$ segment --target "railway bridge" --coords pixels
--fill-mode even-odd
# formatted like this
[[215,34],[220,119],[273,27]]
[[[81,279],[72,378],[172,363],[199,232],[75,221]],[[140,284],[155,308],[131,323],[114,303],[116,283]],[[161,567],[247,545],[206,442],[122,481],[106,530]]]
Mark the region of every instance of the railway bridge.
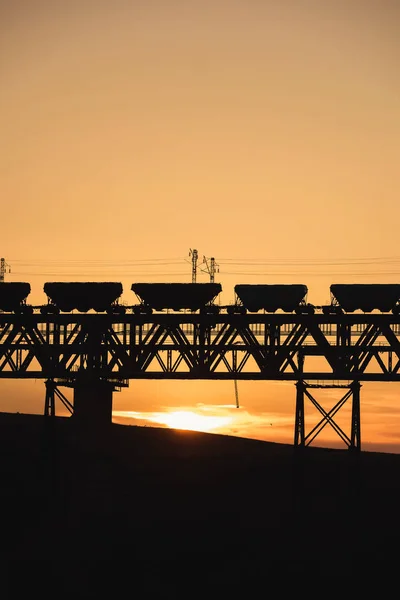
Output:
[[[92,427],[104,427],[111,422],[113,393],[128,386],[131,379],[220,380],[272,380],[293,382],[296,392],[294,446],[308,446],[328,424],[350,449],[361,450],[360,392],[362,383],[367,381],[400,382],[400,321],[397,298],[392,312],[381,312],[372,305],[372,312],[346,311],[336,302],[330,307],[312,307],[297,298],[295,307],[287,305],[272,312],[254,305],[251,313],[242,302],[233,307],[222,307],[203,297],[201,306],[190,304],[187,298],[170,308],[171,299],[163,303],[162,288],[151,288],[151,294],[156,293],[156,301],[106,310],[97,287],[91,303],[88,289],[84,287],[85,313],[66,301],[65,291],[63,287],[64,311],[58,309],[54,298],[48,306],[30,306],[20,299],[12,308],[5,300],[7,283],[0,283],[0,378],[41,379],[45,382],[44,414],[48,419],[56,414],[56,400],[62,401],[77,422]],[[316,397],[320,388],[339,388],[342,396],[330,410],[325,410]],[[351,403],[351,423],[349,432],[345,432],[334,420],[338,412],[347,402]],[[319,423],[307,431],[305,407],[309,401],[321,414]],[[73,404],[60,389],[64,386],[73,388]],[[385,289],[379,288],[381,300],[386,307]],[[270,289],[256,289],[258,295],[270,294]],[[189,286],[191,294],[196,289],[190,285],[202,286],[210,284],[180,284]],[[285,288],[281,293],[293,295],[293,289]],[[93,309],[93,298],[103,311]],[[367,296],[367,303],[371,306],[371,295]]]

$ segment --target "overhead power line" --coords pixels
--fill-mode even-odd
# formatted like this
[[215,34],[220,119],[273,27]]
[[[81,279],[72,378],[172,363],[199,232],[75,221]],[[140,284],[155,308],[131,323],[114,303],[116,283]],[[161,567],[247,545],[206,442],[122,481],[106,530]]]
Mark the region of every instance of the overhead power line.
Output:
[[112,259],[58,259],[54,258],[44,259],[10,259],[14,267],[14,274],[20,276],[39,276],[53,278],[63,277],[78,278],[99,278],[112,280],[128,277],[135,279],[149,277],[160,278],[181,277],[186,280],[188,263],[191,263],[192,281],[196,282],[198,273],[209,275],[210,281],[214,281],[215,272],[219,272],[221,276],[231,276],[269,278],[274,277],[316,277],[327,276],[331,277],[388,276],[400,276],[400,256],[346,257],[333,257],[328,259],[316,258],[286,258],[282,259],[242,258],[221,258],[216,265],[215,258],[207,259],[204,255],[203,262],[198,264],[198,250],[190,250],[189,257],[175,257],[169,258],[161,257],[129,259],[125,258],[120,260]]
[[[350,257],[344,258],[333,257],[328,259],[316,258],[281,258],[277,259],[265,258],[250,258],[246,257],[240,258],[220,258],[219,261],[232,265],[239,265],[248,266],[255,265],[280,266],[284,265],[288,266],[293,265],[297,266],[301,265],[305,266],[312,265],[335,265],[385,263],[389,264],[396,263],[400,263],[400,256],[393,256],[389,257]],[[152,264],[157,265],[182,264],[188,260],[184,257],[176,257],[172,258],[162,257],[157,258],[125,259],[55,259],[51,258],[47,259],[10,259],[12,263],[25,266],[58,265],[85,265],[89,266],[100,265],[111,267],[116,266],[125,266],[148,265]],[[191,251],[195,255],[195,251]]]
[[238,271],[222,271],[223,275],[236,275],[264,277],[278,276],[293,277],[302,276],[313,277],[317,276],[320,277],[327,276],[325,277],[340,276],[381,276],[383,275],[400,276],[400,271],[374,271],[376,272],[368,271],[352,271],[334,272],[326,273],[326,271],[321,271],[317,272],[313,271],[307,272],[298,270],[293,272],[284,271],[274,272],[268,272],[262,271],[258,272],[244,271],[240,272]]

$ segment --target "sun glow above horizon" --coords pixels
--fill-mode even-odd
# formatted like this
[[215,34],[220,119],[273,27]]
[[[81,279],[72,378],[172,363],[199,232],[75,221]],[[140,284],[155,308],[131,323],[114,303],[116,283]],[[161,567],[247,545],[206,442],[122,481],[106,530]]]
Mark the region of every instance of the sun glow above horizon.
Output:
[[[125,411],[113,411],[113,416],[118,419],[136,419],[140,421],[146,421],[155,425],[176,429],[206,432],[214,430],[223,429],[224,427],[233,425],[235,421],[236,415],[224,412],[224,414],[209,414],[210,410],[202,406],[195,409],[188,408],[172,410],[149,412]],[[224,405],[223,411],[231,410],[233,406]],[[221,411],[221,407],[213,407],[212,411],[216,409]]]
[[174,429],[180,429],[207,432],[227,425],[232,422],[232,417],[228,416],[222,416],[204,415],[193,411],[181,410],[162,413],[157,413],[148,418],[150,421],[162,424]]

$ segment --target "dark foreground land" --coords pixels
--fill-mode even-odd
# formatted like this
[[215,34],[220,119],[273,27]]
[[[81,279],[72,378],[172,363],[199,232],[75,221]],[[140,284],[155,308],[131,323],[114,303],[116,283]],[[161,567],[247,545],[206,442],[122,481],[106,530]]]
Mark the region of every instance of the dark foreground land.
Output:
[[[99,435],[75,427],[73,419],[71,419],[0,413],[1,550],[0,598],[44,596],[76,598],[175,597],[179,589],[188,597],[285,597],[293,592],[326,598],[332,595],[367,592],[367,597],[389,597],[384,588],[400,577],[400,455],[365,453],[309,448],[296,452],[292,446],[207,434],[113,424]],[[397,582],[392,593],[399,595]]]

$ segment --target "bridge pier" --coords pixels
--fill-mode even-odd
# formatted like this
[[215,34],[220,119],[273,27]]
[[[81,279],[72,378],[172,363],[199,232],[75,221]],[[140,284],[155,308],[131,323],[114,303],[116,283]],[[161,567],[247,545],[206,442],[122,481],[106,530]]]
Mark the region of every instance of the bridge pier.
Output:
[[114,383],[103,380],[83,380],[74,382],[74,407],[73,418],[76,423],[85,426],[89,426],[93,429],[110,425],[112,421],[112,408],[113,392],[115,388]]
[[67,385],[67,382],[63,381],[56,381],[50,378],[45,381],[45,386],[46,390],[45,394],[45,398],[44,417],[52,417],[56,416],[56,398],[59,399],[64,406],[72,415],[73,411],[73,406],[68,399],[58,388],[58,386],[63,385]]
[[[360,406],[360,391],[361,385],[359,381],[354,381],[350,384],[308,383],[303,380],[299,380],[296,384],[296,405],[295,414],[294,447],[300,447],[309,446],[322,430],[329,424],[347,446],[349,450],[361,451],[361,429]],[[321,389],[334,388],[344,388],[348,390],[341,399],[328,411],[323,408],[310,392],[310,388],[317,388]],[[351,430],[349,437],[339,425],[335,422],[333,418],[349,399],[352,400],[351,423]],[[320,421],[315,425],[311,431],[306,434],[305,429],[305,399],[308,399],[317,410],[321,413],[322,417]]]
[[[113,391],[119,391],[123,387],[128,387],[128,382],[125,380],[115,380],[111,381],[89,376],[82,376],[72,380],[55,380],[50,378],[45,381],[46,388],[44,414],[45,417],[54,417],[56,414],[56,399],[60,400],[63,405],[70,412],[75,423],[94,430],[107,426],[112,423],[112,411]],[[58,386],[65,386],[73,389],[73,404],[61,391]]]
[[[50,378],[45,381],[46,392],[45,396],[44,417],[54,417],[56,414],[56,399],[60,400],[66,409],[71,413],[73,421],[79,426],[96,431],[96,429],[103,429],[112,423],[112,404],[114,391],[120,391],[122,387],[128,387],[128,380],[123,380],[118,378],[111,380],[102,379],[98,377],[94,377],[89,374],[81,375],[72,379],[63,379],[57,380]],[[61,391],[58,386],[62,386],[73,388],[73,404]]]

